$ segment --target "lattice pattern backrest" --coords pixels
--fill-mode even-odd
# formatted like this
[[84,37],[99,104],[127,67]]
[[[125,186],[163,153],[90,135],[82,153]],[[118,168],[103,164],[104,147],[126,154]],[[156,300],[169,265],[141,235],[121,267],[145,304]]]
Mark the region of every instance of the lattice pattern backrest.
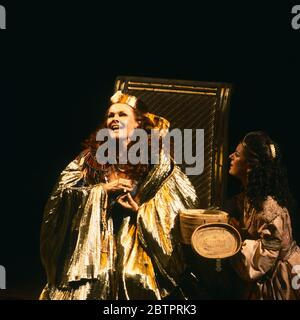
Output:
[[[171,128],[188,129],[204,129],[204,170],[202,174],[196,176],[192,175],[188,176],[196,188],[201,207],[218,206],[222,205],[225,193],[225,182],[227,174],[227,161],[224,162],[224,157],[227,156],[227,136],[228,100],[231,90],[230,85],[222,83],[209,83],[190,81],[136,77],[126,76],[121,76],[116,79],[115,90],[121,90],[126,91],[141,98],[149,107],[150,111],[166,118],[171,122]],[[192,167],[184,163],[180,166],[184,172],[186,167]],[[195,146],[195,135],[193,135],[193,146]]]

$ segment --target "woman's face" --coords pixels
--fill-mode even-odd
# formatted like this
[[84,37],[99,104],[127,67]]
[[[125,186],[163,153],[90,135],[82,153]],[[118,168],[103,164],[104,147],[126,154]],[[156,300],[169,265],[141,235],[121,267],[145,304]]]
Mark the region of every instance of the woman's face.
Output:
[[112,130],[112,138],[127,138],[132,134],[134,129],[138,127],[138,123],[136,120],[134,111],[131,107],[126,104],[122,103],[118,103],[111,105],[108,111],[107,116],[107,120],[106,124],[108,128]]
[[229,157],[231,161],[230,164],[229,174],[238,178],[243,181],[245,181],[247,177],[247,172],[249,169],[244,153],[244,149],[242,144],[240,142],[236,148],[235,152],[232,153]]

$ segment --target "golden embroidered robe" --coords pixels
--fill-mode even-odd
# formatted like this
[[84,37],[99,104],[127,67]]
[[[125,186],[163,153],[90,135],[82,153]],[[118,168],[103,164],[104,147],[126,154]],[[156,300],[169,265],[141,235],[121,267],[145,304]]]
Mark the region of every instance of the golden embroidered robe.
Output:
[[[167,157],[162,157],[160,164],[153,167],[139,187],[140,207],[137,213],[119,213],[109,209],[109,197],[102,187],[101,183],[93,183],[92,178],[86,179],[83,168],[86,160],[84,154],[70,163],[62,173],[46,205],[44,215],[41,232],[41,257],[47,276],[47,283],[39,299],[161,299],[169,295],[178,285],[179,279],[185,268],[180,241],[178,223],[178,214],[181,209],[195,207],[197,200],[195,191],[186,175]],[[114,229],[114,219],[121,218],[115,214],[121,216],[122,221],[117,233]]]

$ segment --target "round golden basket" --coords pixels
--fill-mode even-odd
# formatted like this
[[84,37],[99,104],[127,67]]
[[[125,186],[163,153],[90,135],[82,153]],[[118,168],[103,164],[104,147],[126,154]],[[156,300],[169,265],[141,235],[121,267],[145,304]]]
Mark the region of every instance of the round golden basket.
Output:
[[181,241],[185,244],[191,244],[191,239],[192,235],[196,228],[202,225],[209,223],[213,223],[217,222],[226,223],[228,222],[228,214],[224,211],[213,209],[187,209],[182,211],[181,211],[179,215],[180,223]]
[[202,257],[212,259],[222,259],[230,257],[236,254],[241,248],[242,244],[242,240],[240,234],[236,228],[229,224],[225,223],[211,223],[202,225],[195,229],[192,235],[191,240],[191,244],[195,252]]

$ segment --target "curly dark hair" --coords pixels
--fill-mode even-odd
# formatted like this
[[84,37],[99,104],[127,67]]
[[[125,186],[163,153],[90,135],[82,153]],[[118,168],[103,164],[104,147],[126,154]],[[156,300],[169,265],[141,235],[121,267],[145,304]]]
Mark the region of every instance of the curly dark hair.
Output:
[[267,133],[260,131],[254,131],[247,134],[241,142],[243,146],[245,158],[251,169],[248,173],[248,182],[246,190],[246,194],[252,206],[257,210],[262,210],[263,203],[269,195],[277,201],[280,206],[290,208],[293,204],[293,199],[289,190],[287,174],[286,168],[282,164],[282,157],[279,145],[270,138]]
[[[100,182],[104,182],[104,173],[107,172],[111,164],[99,164],[96,159],[96,153],[98,149],[102,142],[96,141],[96,136],[99,130],[106,127],[106,123],[108,114],[109,107],[100,126],[90,135],[90,137],[83,142],[83,147],[85,148],[82,154],[84,155],[86,160],[85,163],[86,168],[85,168],[88,177],[92,177]],[[139,128],[145,129],[147,133],[150,133],[151,128],[153,127],[153,123],[151,121],[146,115],[148,111],[148,107],[141,99],[137,99],[136,103],[136,107],[134,110],[135,117],[137,122],[139,122]],[[139,180],[147,174],[151,166],[147,164],[136,164],[134,165],[129,163],[122,167],[126,172],[129,177],[135,180]],[[149,151],[151,147],[151,140],[149,135],[148,144]],[[129,149],[134,142],[132,142],[128,146]],[[108,105],[112,104],[110,101]]]

